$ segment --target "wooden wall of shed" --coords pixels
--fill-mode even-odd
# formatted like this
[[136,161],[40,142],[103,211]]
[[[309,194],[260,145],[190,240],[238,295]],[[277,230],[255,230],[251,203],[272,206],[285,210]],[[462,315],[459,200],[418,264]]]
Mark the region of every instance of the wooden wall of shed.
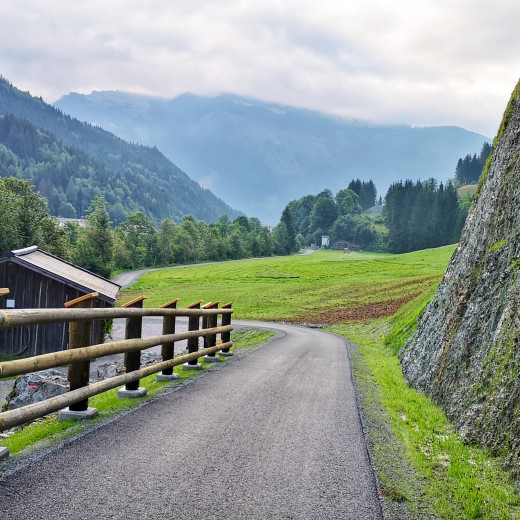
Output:
[[[8,299],[15,300],[15,309],[34,308],[63,308],[65,303],[82,296],[86,293],[49,278],[42,274],[27,268],[11,262],[0,263],[0,287],[9,288],[10,295],[0,298],[0,309],[6,309]],[[68,348],[68,323],[26,327],[4,331],[0,331],[0,353],[11,355],[22,355],[31,356],[63,350]],[[101,335],[101,322],[94,322],[92,344],[100,343]],[[93,304],[97,307],[105,307],[106,303],[97,298]]]

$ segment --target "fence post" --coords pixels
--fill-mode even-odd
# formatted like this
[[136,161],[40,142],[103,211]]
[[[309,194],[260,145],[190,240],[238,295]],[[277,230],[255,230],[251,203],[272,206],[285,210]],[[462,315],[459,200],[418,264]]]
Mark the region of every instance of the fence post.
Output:
[[[188,330],[191,331],[195,330],[199,330],[200,320],[200,316],[190,316],[188,320]],[[188,353],[198,352],[199,337],[188,338]],[[195,360],[188,362],[183,365],[183,370],[198,370],[202,369],[202,365],[198,363],[196,358]],[[200,304],[203,302],[200,299],[199,301],[187,306],[186,309],[200,309]]]
[[[69,343],[68,348],[71,349],[91,346],[92,342],[92,332],[93,320],[86,321],[69,322]],[[90,365],[90,361],[83,361],[79,362],[68,364],[68,380],[70,384],[70,391],[85,387],[89,385]],[[73,404],[59,412],[58,420],[63,421],[73,419],[86,419],[98,414],[98,409],[88,407],[88,398]],[[94,299],[100,295],[96,291],[65,303],[65,308],[93,308]]]
[[[202,328],[213,328],[217,326],[218,317],[216,313],[215,315],[207,316],[206,319],[206,327]],[[216,333],[215,335],[205,336],[204,339],[204,348],[212,347],[216,345]],[[209,362],[218,362],[219,358],[214,352],[213,354],[204,356],[204,361]],[[213,309],[218,308],[219,302],[212,302],[214,303],[209,303],[203,306],[202,309]]]
[[[164,335],[175,334],[176,328],[176,316],[163,316],[163,325],[162,334]],[[163,344],[161,347],[161,353],[163,361],[173,359],[174,355],[174,343],[169,344]],[[156,381],[172,380],[178,378],[179,375],[173,373],[173,367],[162,370],[162,373],[156,376]],[[178,298],[161,306],[161,308],[177,308],[177,303],[180,299]]]
[[[208,316],[204,314],[203,314],[201,318],[201,329],[205,329],[209,327],[208,320]],[[201,309],[205,309],[210,308],[213,304],[212,302],[208,302],[208,303],[201,307]],[[206,348],[207,338],[205,335],[203,338],[203,348]]]
[[[139,380],[126,383],[125,388],[120,388],[117,393],[117,398],[129,398],[142,397],[147,394],[146,388],[139,386]],[[126,319],[125,339],[130,339],[141,338],[142,334],[142,317],[130,317]],[[139,369],[141,362],[141,351],[125,352],[124,362],[125,360],[126,374]],[[121,306],[127,308],[133,307],[136,308],[142,308],[146,297],[142,296]]]
[[[231,313],[227,314],[222,314],[221,326],[226,326],[231,324]],[[231,337],[231,332],[228,331],[221,334],[221,339],[222,343],[226,343],[230,341]],[[230,352],[230,347],[220,351],[220,355],[225,356],[233,356],[233,352]],[[223,305],[222,304],[221,309],[232,309],[232,302],[228,303]]]

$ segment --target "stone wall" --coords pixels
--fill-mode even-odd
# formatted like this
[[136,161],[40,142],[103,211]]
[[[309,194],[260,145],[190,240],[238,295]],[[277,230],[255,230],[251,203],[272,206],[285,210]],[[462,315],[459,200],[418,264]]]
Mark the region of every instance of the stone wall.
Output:
[[468,217],[461,239],[435,296],[425,311],[415,334],[400,353],[404,374],[411,386],[430,396],[443,407],[449,417],[468,441],[481,443],[504,455],[515,470],[520,473],[520,296],[520,115],[519,82],[508,106],[491,155],[481,179],[475,205]]

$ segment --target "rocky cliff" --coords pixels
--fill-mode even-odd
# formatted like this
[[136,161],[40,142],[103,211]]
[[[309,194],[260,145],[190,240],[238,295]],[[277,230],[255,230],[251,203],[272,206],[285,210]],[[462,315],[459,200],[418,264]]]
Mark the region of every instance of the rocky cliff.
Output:
[[468,217],[461,239],[435,296],[426,309],[415,334],[400,353],[404,374],[411,385],[427,395],[444,408],[448,416],[468,441],[481,443],[492,448],[494,452],[504,455],[516,472],[520,473],[520,189],[520,81],[507,108],[489,160],[482,175],[474,206]]

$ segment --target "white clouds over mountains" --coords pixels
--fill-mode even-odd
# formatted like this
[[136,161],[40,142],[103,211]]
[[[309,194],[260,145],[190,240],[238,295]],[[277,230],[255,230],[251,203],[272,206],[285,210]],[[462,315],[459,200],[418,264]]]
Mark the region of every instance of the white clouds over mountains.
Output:
[[453,124],[493,136],[519,74],[520,40],[517,36],[520,4],[514,1],[450,0],[368,0],[361,2],[334,0],[323,2],[304,0],[224,0],[217,2],[190,0],[109,1],[89,0],[80,3],[63,0],[0,0],[0,73],[17,86],[52,102],[70,91],[86,93],[95,90],[115,89],[170,98],[187,91],[204,95],[230,92],[372,121],[422,125]]

